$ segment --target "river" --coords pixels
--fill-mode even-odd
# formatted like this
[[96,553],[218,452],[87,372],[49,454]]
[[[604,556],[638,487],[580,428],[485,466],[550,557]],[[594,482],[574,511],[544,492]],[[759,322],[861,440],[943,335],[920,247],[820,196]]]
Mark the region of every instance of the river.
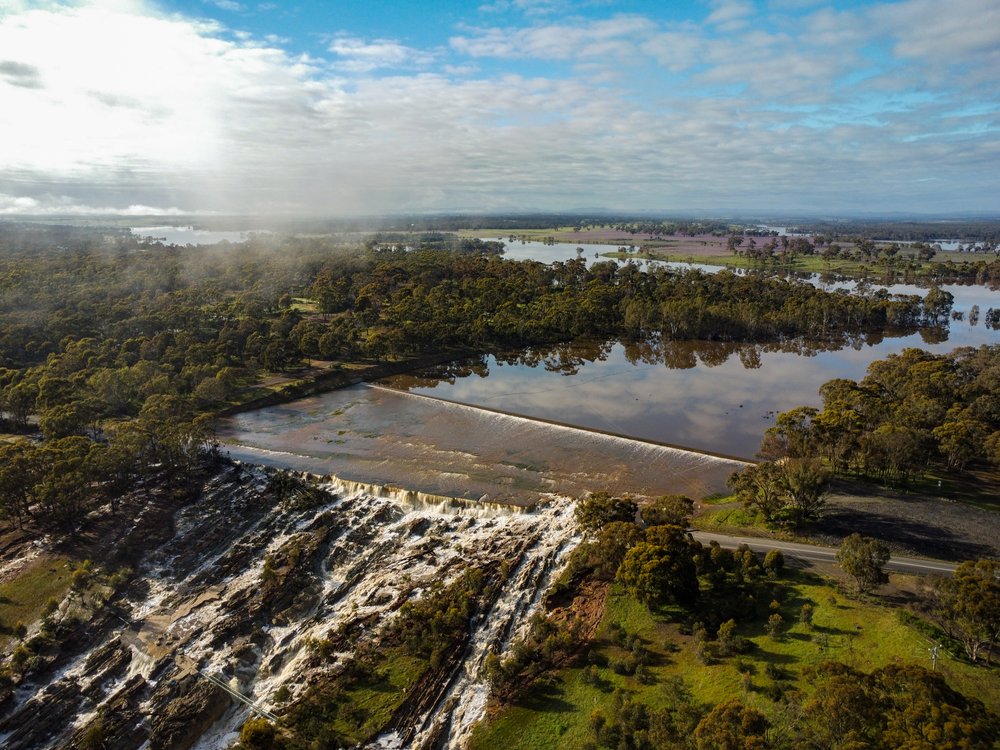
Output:
[[[221,433],[236,457],[382,483],[403,483],[415,489],[475,499],[482,497],[529,504],[546,491],[573,493],[613,484],[642,495],[671,490],[706,495],[723,489],[720,481],[733,467],[651,446],[657,458],[615,437],[590,435],[530,420],[541,420],[724,456],[751,459],[777,412],[801,405],[820,405],[818,387],[831,378],[862,379],[870,362],[914,346],[941,354],[963,345],[1000,344],[1000,332],[983,325],[986,309],[1000,306],[1000,293],[982,286],[945,284],[963,318],[940,330],[855,337],[849,346],[834,350],[820,343],[740,344],[701,341],[657,342],[644,346],[613,341],[577,343],[549,350],[493,355],[384,381],[389,390],[360,387],[234,417],[223,424]],[[510,243],[505,257],[549,262],[578,258],[577,244]],[[826,288],[857,288],[855,282],[825,281],[814,275],[811,282]],[[884,287],[891,293],[922,294],[920,287],[901,284]],[[589,261],[607,245],[584,245],[580,256]],[[413,396],[432,396],[452,404],[417,399]],[[510,413],[527,419],[506,419],[494,412]],[[974,305],[980,308],[979,320],[970,316]]]

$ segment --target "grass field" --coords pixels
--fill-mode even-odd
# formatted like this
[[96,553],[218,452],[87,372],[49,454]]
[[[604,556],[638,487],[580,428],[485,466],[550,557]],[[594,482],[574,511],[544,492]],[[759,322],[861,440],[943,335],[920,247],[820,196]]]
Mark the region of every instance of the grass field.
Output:
[[342,718],[334,723],[334,728],[351,741],[357,743],[362,742],[388,723],[393,713],[406,697],[408,691],[428,666],[426,660],[402,654],[392,654],[379,668],[379,678],[357,684],[346,690],[343,696],[345,707],[340,713]]
[[9,647],[15,626],[20,622],[29,627],[43,616],[46,604],[52,599],[61,600],[70,587],[72,574],[68,559],[61,557],[40,557],[23,568],[12,580],[0,584],[0,650]]
[[[894,609],[879,604],[852,600],[815,574],[798,571],[787,584],[779,613],[791,627],[777,640],[767,635],[762,621],[742,628],[739,633],[756,644],[751,654],[723,659],[707,665],[697,659],[691,638],[681,634],[678,627],[618,590],[610,597],[594,649],[611,662],[623,654],[610,637],[613,622],[622,625],[627,632],[640,635],[652,657],[648,685],[599,666],[600,681],[595,685],[584,680],[584,665],[560,670],[549,684],[536,686],[514,706],[506,707],[476,728],[470,748],[577,748],[593,739],[587,720],[595,708],[610,714],[614,691],[619,688],[652,707],[660,707],[665,693],[661,686],[665,679],[679,675],[688,685],[697,701],[709,706],[734,696],[772,716],[779,707],[768,695],[778,681],[782,689],[809,689],[800,676],[804,667],[831,658],[865,671],[894,663],[911,662],[930,668],[929,641],[913,628],[902,623]],[[977,697],[994,711],[1000,710],[1000,670],[976,668],[943,654],[937,667],[953,687],[967,695]],[[808,601],[815,608],[812,627],[798,622],[801,606]]]

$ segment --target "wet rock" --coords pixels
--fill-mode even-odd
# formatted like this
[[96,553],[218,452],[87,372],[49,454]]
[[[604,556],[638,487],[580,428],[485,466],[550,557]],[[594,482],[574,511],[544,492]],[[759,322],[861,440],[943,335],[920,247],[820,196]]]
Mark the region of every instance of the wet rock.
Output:
[[82,696],[79,686],[72,682],[61,681],[30,700],[0,724],[0,733],[9,733],[4,744],[5,750],[27,750],[47,746],[50,740],[63,732],[75,716]]
[[207,729],[219,719],[232,704],[233,699],[218,687],[193,677],[185,679],[174,697],[161,708],[157,707],[152,711],[149,750],[187,750],[194,745]]
[[108,699],[97,715],[83,727],[73,734],[69,741],[60,746],[60,750],[71,750],[82,746],[114,748],[118,750],[137,750],[149,737],[149,727],[141,711],[141,704],[149,694],[148,684],[140,675],[136,675],[126,682],[124,686]]

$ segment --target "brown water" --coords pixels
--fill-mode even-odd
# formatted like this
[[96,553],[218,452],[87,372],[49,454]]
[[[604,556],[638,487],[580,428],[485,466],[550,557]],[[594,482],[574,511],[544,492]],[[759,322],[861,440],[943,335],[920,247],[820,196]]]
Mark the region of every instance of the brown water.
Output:
[[641,496],[682,493],[698,498],[724,491],[726,477],[742,465],[736,461],[482,410],[382,388],[361,385],[232,417],[220,424],[220,436],[233,458],[335,476],[343,479],[399,486],[428,493],[468,499],[530,505],[548,493],[572,496],[606,488]]

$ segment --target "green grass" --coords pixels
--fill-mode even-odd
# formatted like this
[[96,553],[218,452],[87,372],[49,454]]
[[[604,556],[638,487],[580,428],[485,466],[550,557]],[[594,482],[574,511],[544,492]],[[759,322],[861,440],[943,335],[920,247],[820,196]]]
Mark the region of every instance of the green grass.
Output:
[[719,494],[707,496],[703,498],[698,502],[702,505],[726,505],[732,503],[739,502],[734,494],[725,494],[719,493]]
[[306,298],[293,298],[290,309],[303,313],[311,314],[312,313],[317,313],[319,310],[318,302],[314,300]]
[[741,506],[724,508],[695,516],[690,523],[695,528],[706,531],[743,531],[749,529],[756,529],[770,531],[770,527],[766,525],[760,515],[749,511]]
[[[892,663],[908,662],[930,667],[927,649],[931,644],[916,629],[901,622],[894,609],[876,603],[851,600],[814,574],[796,572],[785,588],[780,614],[790,626],[785,634],[776,640],[765,634],[765,616],[739,630],[757,646],[751,653],[702,665],[695,654],[690,636],[681,635],[678,626],[618,590],[609,599],[594,648],[608,660],[623,654],[610,638],[612,623],[622,624],[629,633],[639,634],[652,656],[652,685],[616,674],[609,667],[598,668],[601,685],[586,684],[583,680],[583,664],[560,670],[549,684],[532,688],[523,698],[476,728],[470,746],[473,750],[489,748],[576,748],[593,739],[586,720],[596,708],[609,715],[614,691],[619,687],[653,708],[662,706],[662,680],[676,675],[685,680],[696,700],[710,706],[735,696],[769,714],[775,714],[779,707],[761,691],[776,683],[765,671],[769,664],[785,673],[781,684],[809,691],[801,675],[804,667],[832,658],[866,672]],[[937,667],[953,687],[968,696],[979,698],[993,711],[1000,711],[1000,671],[973,667],[943,654]],[[815,608],[812,627],[798,623],[799,610],[808,601]],[[751,686],[747,691],[736,659],[751,666]]]
[[380,678],[359,683],[344,692],[344,697],[351,705],[340,712],[341,716],[355,715],[364,718],[359,722],[338,719],[333,727],[354,743],[361,743],[388,723],[393,713],[404,700],[408,691],[428,667],[427,660],[399,653],[391,655],[385,662],[379,664]]
[[72,572],[67,558],[42,558],[29,564],[15,578],[0,585],[0,648],[6,648],[13,638],[13,630],[17,623],[22,623],[28,627],[43,616],[45,607],[50,599],[61,600],[70,587]]

